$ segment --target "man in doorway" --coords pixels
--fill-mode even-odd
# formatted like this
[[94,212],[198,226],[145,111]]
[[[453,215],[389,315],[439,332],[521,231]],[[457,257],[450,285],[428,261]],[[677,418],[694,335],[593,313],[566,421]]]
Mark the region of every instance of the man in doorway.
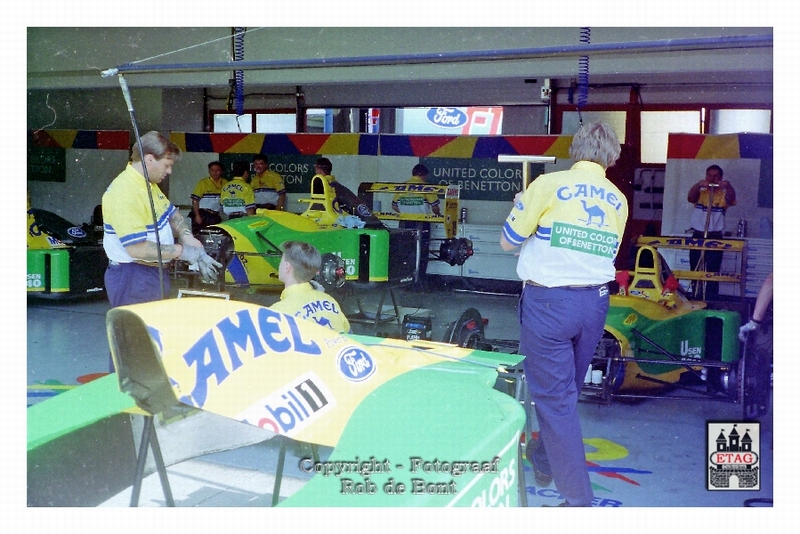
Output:
[[[730,182],[723,180],[723,169],[718,165],[712,165],[707,168],[705,179],[697,182],[690,189],[687,196],[687,201],[695,205],[691,218],[692,239],[723,239],[725,224],[725,214],[728,207],[736,205],[736,193]],[[690,269],[718,273],[722,262],[722,251],[707,251],[691,250],[690,255]],[[704,296],[705,300],[714,300],[718,295],[719,282],[706,282]]]

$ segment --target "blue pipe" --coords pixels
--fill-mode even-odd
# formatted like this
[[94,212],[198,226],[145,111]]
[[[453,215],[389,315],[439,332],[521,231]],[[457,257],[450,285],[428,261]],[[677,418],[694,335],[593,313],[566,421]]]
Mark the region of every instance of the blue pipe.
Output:
[[195,63],[148,65],[126,64],[106,70],[101,73],[102,77],[109,77],[120,73],[194,71],[313,68],[449,62],[495,60],[512,60],[559,56],[583,55],[623,51],[632,52],[641,52],[650,50],[681,51],[690,50],[767,47],[772,45],[773,35],[744,35],[734,36],[671,39],[636,42],[565,45],[528,48],[485,50],[396,55],[278,60]]

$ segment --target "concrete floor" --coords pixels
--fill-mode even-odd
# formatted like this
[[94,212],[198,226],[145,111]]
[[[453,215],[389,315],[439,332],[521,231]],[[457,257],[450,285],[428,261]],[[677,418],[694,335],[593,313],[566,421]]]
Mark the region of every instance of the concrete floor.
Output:
[[[647,399],[636,403],[616,401],[609,405],[588,401],[579,405],[596,507],[742,507],[747,499],[773,499],[773,410],[760,420],[761,487],[759,491],[710,491],[706,489],[707,421],[741,421],[741,406],[717,401]],[[71,302],[29,299],[27,309],[27,367],[28,405],[43,401],[108,370],[108,345],[104,323],[109,304],[103,299]],[[168,473],[176,504],[182,507],[270,506],[278,446],[272,440],[239,449],[216,453],[168,467]],[[486,337],[497,339],[518,339],[517,296],[476,293],[453,287],[425,292],[395,291],[395,296],[404,313],[430,315],[434,340],[441,340],[448,323],[455,320],[466,308],[476,308],[488,321]],[[558,493],[552,485],[538,488],[529,465],[525,465],[529,507],[558,503]],[[145,481],[139,506],[164,506],[164,497],[156,474]],[[289,453],[281,497],[285,498],[305,482],[302,472],[291,467],[294,456]],[[234,290],[232,298],[268,305],[278,299],[278,293],[256,293]],[[354,324],[354,333],[364,334],[400,332],[395,322],[377,326]],[[384,304],[391,304],[390,295],[382,295],[378,289],[362,293],[366,309],[376,310],[381,296],[386,298]],[[129,506],[130,489],[105,502],[104,506]],[[350,299],[340,298],[345,309],[356,306]]]

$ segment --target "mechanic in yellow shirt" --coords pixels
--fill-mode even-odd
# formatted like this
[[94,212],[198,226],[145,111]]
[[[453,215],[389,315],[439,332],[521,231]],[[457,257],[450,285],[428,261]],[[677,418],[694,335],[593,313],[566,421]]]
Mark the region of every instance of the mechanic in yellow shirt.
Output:
[[281,175],[277,172],[268,170],[268,161],[266,155],[260,154],[254,157],[253,162],[253,166],[255,173],[251,180],[250,184],[254,192],[256,208],[261,208],[273,210],[285,210],[286,194],[284,181]]
[[209,175],[198,182],[190,196],[192,205],[192,231],[194,235],[198,235],[203,228],[221,222],[221,205],[220,200],[221,190],[225,182],[223,174],[223,165],[218,161],[214,161],[208,164]]
[[326,326],[339,333],[348,333],[350,329],[350,324],[339,304],[334,298],[324,292],[320,285],[312,280],[321,267],[321,256],[318,250],[308,243],[296,241],[286,241],[281,246],[283,253],[279,267],[279,278],[285,285],[279,301],[269,307],[273,310],[304,319],[315,321],[319,325]]
[[569,152],[574,164],[570,169],[541,175],[516,197],[500,236],[500,245],[505,251],[520,250],[516,273],[525,284],[519,301],[520,335],[519,353],[525,356],[523,367],[539,427],[539,438],[527,441],[526,456],[532,465],[537,486],[546,487],[553,481],[566,506],[591,506],[594,496],[588,470],[577,405],[584,377],[603,333],[610,298],[607,283],[615,279],[615,261],[625,229],[628,213],[627,197],[606,177],[606,170],[618,160],[622,148],[614,131],[607,123],[589,123],[582,126],[574,136]]
[[228,219],[232,219],[248,215],[255,215],[255,202],[253,190],[248,182],[249,174],[249,163],[242,161],[237,161],[233,163],[233,170],[234,178],[223,187],[220,194],[220,201],[222,206],[222,210]]

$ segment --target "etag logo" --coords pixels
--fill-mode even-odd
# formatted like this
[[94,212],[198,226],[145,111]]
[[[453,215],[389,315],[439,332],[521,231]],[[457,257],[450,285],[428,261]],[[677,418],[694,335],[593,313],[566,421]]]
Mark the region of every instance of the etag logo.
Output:
[[268,396],[258,401],[236,416],[236,419],[252,425],[272,430],[278,434],[293,435],[310,424],[335,406],[335,400],[332,394],[321,379],[313,371],[303,375],[292,382],[283,386]]
[[465,112],[458,108],[452,108],[440,107],[429,109],[426,115],[427,119],[434,125],[445,128],[461,128],[467,121],[467,116]]
[[337,360],[337,365],[341,374],[348,380],[354,382],[361,382],[366,380],[373,375],[376,369],[376,364],[370,355],[365,351],[357,347],[347,347],[339,353]]
[[741,422],[707,422],[707,439],[708,467],[707,490],[760,490],[760,422],[751,421]]

